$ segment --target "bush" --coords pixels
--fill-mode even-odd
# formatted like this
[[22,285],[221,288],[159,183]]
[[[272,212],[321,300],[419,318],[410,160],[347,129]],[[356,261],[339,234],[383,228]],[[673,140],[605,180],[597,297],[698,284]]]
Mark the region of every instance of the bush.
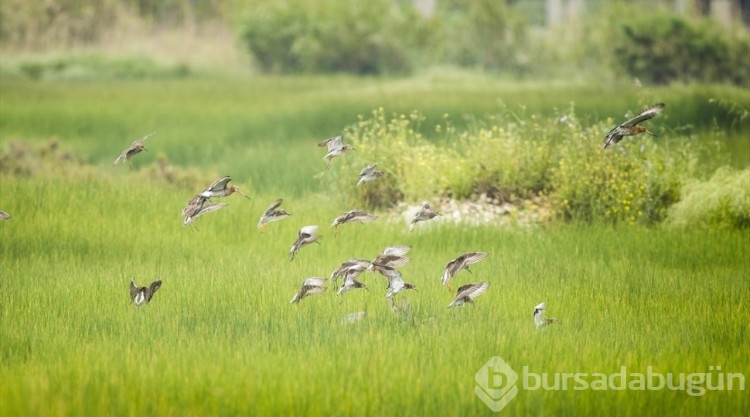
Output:
[[729,32],[725,32],[712,21],[708,20],[693,22],[682,17],[662,14],[647,15],[625,23],[622,27],[622,35],[615,50],[615,59],[627,74],[649,82],[664,84],[675,81],[720,82],[728,82],[740,85],[750,84],[750,40],[739,35],[733,38]]
[[298,72],[348,72],[362,74],[401,73],[408,72],[413,62],[412,52],[418,50],[420,32],[420,20],[411,7],[387,0],[355,1],[344,1],[326,0],[319,2],[300,0],[286,0],[271,2],[259,2],[252,7],[252,11],[244,21],[242,38],[262,70],[269,72],[293,73]]
[[728,167],[722,167],[708,181],[693,180],[684,185],[680,202],[671,207],[667,221],[668,225],[676,227],[700,227],[750,229],[750,168],[738,171]]
[[[694,173],[701,150],[687,137],[678,138],[680,145],[671,151],[666,140],[641,136],[627,139],[614,148],[602,150],[603,136],[613,125],[612,120],[583,128],[572,109],[553,118],[504,113],[479,122],[463,131],[454,128],[447,117],[432,129],[441,140],[430,140],[421,134],[424,117],[416,112],[387,117],[382,107],[346,129],[344,138],[359,150],[336,162],[339,166],[333,172],[339,191],[355,198],[364,198],[364,203],[373,206],[394,204],[402,199],[415,202],[439,196],[463,199],[485,196],[497,203],[509,202],[519,204],[531,200],[551,202],[553,211],[565,220],[640,223],[652,224],[663,220],[669,207],[678,200],[681,184]],[[368,194],[359,194],[354,187],[359,170],[373,162],[388,175],[368,185]]]

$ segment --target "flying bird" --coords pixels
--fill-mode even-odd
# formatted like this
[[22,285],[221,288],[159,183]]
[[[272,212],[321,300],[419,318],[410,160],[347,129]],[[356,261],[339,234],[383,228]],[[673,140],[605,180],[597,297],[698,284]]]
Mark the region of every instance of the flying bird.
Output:
[[362,169],[359,174],[359,179],[357,183],[357,187],[367,182],[373,181],[379,178],[384,175],[384,172],[376,169],[377,164],[372,164]]
[[156,131],[151,133],[136,140],[118,156],[114,162],[114,166],[118,165],[125,160],[127,160],[130,167],[132,170],[132,165],[131,158],[146,149],[144,144],[145,140],[156,133]]
[[396,268],[401,267],[409,263],[410,259],[404,255],[410,251],[411,247],[412,246],[399,245],[395,246],[386,247],[371,263],[368,269],[370,270],[374,270],[378,267],[385,267]]
[[326,291],[327,288],[324,286],[325,278],[320,278],[314,277],[305,279],[295,295],[290,302],[290,304],[298,303],[304,298],[308,296],[313,295],[320,294]]
[[332,159],[341,155],[350,150],[357,150],[351,146],[347,144],[343,144],[343,136],[339,135],[334,137],[329,138],[317,144],[321,147],[326,146],[327,148],[327,152],[323,159],[327,161],[327,169],[330,168],[331,162]]
[[552,318],[547,318],[543,317],[546,307],[546,303],[543,302],[534,307],[534,318],[535,324],[538,329],[555,323],[560,323],[559,320]]
[[228,184],[231,180],[231,176],[224,176],[214,182],[202,191],[200,195],[205,198],[208,199],[215,197],[226,197],[236,192],[240,194],[249,199],[250,199],[246,194],[242,193],[238,187],[234,186],[229,186]]
[[0,211],[0,220],[7,220],[11,218],[10,214],[6,213],[8,212]]
[[429,203],[425,202],[419,210],[410,221],[409,231],[411,232],[417,223],[422,221],[426,221],[432,219],[437,216],[440,216],[441,214],[433,210]]
[[386,288],[388,291],[385,297],[390,298],[399,293],[405,290],[414,289],[416,292],[416,287],[412,284],[404,282],[402,275],[400,272],[392,268],[383,267],[377,270],[388,280],[388,285]]
[[637,115],[608,132],[605,138],[604,149],[614,145],[621,141],[624,136],[632,136],[644,133],[649,134],[653,136],[657,136],[646,128],[638,125],[640,123],[656,116],[664,109],[665,105],[664,103],[658,103],[642,111]]
[[330,274],[329,280],[334,284],[334,288],[337,288],[337,279],[346,277],[349,272],[352,271],[358,275],[363,272],[369,269],[369,267],[371,264],[369,261],[360,259],[351,259],[344,262],[335,270]]
[[443,287],[447,286],[450,279],[454,277],[457,273],[464,269],[471,273],[469,266],[477,263],[484,259],[488,256],[488,253],[482,252],[469,252],[463,254],[447,263],[441,280]]
[[355,276],[360,275],[356,271],[350,270],[346,275],[343,286],[337,291],[337,295],[340,295],[352,290],[362,288],[369,291],[365,285],[357,280]]
[[267,208],[260,218],[258,223],[258,227],[263,233],[265,230],[265,224],[267,223],[281,220],[291,215],[291,213],[289,213],[283,209],[279,209],[280,205],[283,203],[283,199],[277,199]]
[[187,226],[190,224],[200,216],[204,214],[216,211],[227,206],[225,203],[206,203],[206,201],[201,199],[193,199],[188,207],[183,210],[183,226]]
[[153,282],[147,287],[137,287],[134,282],[133,278],[131,278],[130,289],[130,294],[131,302],[136,306],[140,306],[149,303],[155,293],[160,287],[163,281],[159,280]]
[[301,248],[312,243],[319,243],[318,238],[317,232],[319,227],[317,225],[303,226],[298,233],[298,237],[290,249],[290,261],[292,261],[297,251]]
[[490,282],[481,282],[464,285],[459,288],[456,295],[454,299],[447,307],[461,306],[468,303],[474,306],[474,299],[486,292],[490,285]]
[[338,225],[351,222],[369,223],[377,219],[379,216],[367,212],[355,209],[346,212],[339,216],[334,219],[331,225],[335,230]]

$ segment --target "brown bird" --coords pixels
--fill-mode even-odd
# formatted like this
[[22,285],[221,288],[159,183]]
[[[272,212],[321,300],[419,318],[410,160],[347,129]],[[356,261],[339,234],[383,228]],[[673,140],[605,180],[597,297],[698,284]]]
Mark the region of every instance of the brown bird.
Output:
[[344,285],[337,290],[337,295],[340,295],[351,290],[362,288],[369,291],[365,285],[357,280],[356,281],[356,277],[360,274],[353,270],[349,270],[344,280]]
[[7,212],[1,211],[0,212],[0,220],[7,220],[11,218],[11,217]]
[[454,277],[457,273],[464,269],[471,273],[469,266],[474,264],[486,258],[488,254],[484,252],[468,252],[470,253],[465,253],[447,263],[441,280],[443,287],[447,286],[450,279]]
[[657,136],[646,128],[637,124],[652,118],[659,114],[664,109],[665,105],[664,103],[658,103],[642,111],[637,115],[611,130],[605,137],[604,149],[614,145],[621,141],[624,136],[632,136],[644,133],[649,134],[653,136]]
[[318,243],[318,237],[317,232],[319,227],[315,225],[308,226],[302,227],[298,233],[298,237],[290,249],[290,261],[292,261],[297,251],[301,248],[312,243]]
[[334,288],[336,288],[338,279],[346,276],[351,271],[355,271],[352,273],[356,273],[355,277],[369,268],[371,264],[369,261],[360,259],[351,259],[344,262],[335,270],[330,274],[329,280],[334,284]]
[[481,282],[464,285],[459,288],[456,295],[454,299],[447,307],[461,306],[467,303],[474,305],[474,299],[479,296],[483,294],[489,288],[490,284],[489,282]]
[[158,280],[151,283],[149,287],[137,287],[134,282],[133,278],[131,278],[130,289],[130,294],[131,302],[136,306],[140,306],[144,304],[148,304],[151,300],[156,291],[159,289],[162,284],[162,280]]
[[183,209],[183,226],[187,226],[191,223],[198,217],[204,214],[219,210],[227,206],[225,203],[206,203],[206,200],[202,198],[191,200],[191,202],[187,208]]
[[327,169],[330,168],[332,158],[342,155],[349,150],[357,150],[351,146],[347,144],[343,144],[343,137],[340,135],[333,137],[329,138],[317,144],[321,147],[326,146],[327,148],[327,152],[323,159],[327,161]]
[[417,223],[421,221],[426,221],[432,219],[437,216],[441,216],[441,214],[433,210],[429,203],[425,202],[419,210],[415,215],[410,222],[409,231],[411,232]]
[[385,267],[396,268],[401,267],[409,263],[410,259],[404,256],[404,255],[410,251],[411,247],[412,246],[399,245],[387,247],[373,260],[368,268],[370,270],[374,270],[378,267]]
[[258,223],[258,227],[263,234],[265,230],[265,224],[267,223],[281,220],[291,215],[291,213],[289,213],[283,209],[279,209],[279,206],[283,203],[283,199],[277,199],[268,207],[260,218]]
[[290,302],[290,304],[298,303],[307,296],[324,293],[327,289],[324,285],[325,278],[320,278],[314,277],[305,279],[303,283],[295,295]]
[[346,212],[339,216],[335,218],[331,225],[335,230],[338,225],[350,222],[354,222],[367,223],[371,222],[377,219],[378,217],[377,215],[365,212],[360,210],[355,209]]
[[114,162],[115,166],[120,164],[122,161],[127,160],[131,169],[132,169],[132,165],[131,158],[135,155],[141,152],[146,149],[143,143],[148,138],[156,133],[156,131],[151,133],[136,140],[127,148],[122,152]]
[[209,199],[213,197],[226,197],[236,192],[240,194],[249,199],[251,199],[248,196],[241,192],[239,188],[235,186],[228,186],[228,184],[231,180],[231,176],[225,176],[217,180],[202,191],[200,195],[205,198]]
[[390,298],[404,290],[413,289],[416,291],[416,287],[412,284],[404,282],[402,275],[400,272],[392,268],[382,267],[377,270],[388,280],[388,286],[385,288],[390,291],[388,291],[385,297]]

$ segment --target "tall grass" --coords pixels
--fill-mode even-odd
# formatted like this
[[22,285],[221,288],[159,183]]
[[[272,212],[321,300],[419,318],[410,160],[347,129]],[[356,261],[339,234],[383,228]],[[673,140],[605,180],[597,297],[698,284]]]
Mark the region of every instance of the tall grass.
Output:
[[[750,299],[748,282],[750,237],[729,231],[680,231],[595,227],[559,227],[542,232],[484,227],[425,227],[409,234],[403,224],[379,220],[369,225],[342,225],[337,236],[325,229],[333,217],[348,208],[310,196],[285,200],[293,217],[271,225],[263,236],[254,227],[258,215],[275,196],[257,194],[251,202],[233,195],[226,209],[202,217],[195,228],[182,228],[178,214],[186,198],[185,192],[125,175],[85,180],[2,177],[0,200],[13,219],[0,223],[0,266],[5,284],[0,296],[0,396],[7,415],[143,415],[270,414],[347,415],[351,414],[448,415],[491,414],[474,393],[474,373],[492,356],[499,355],[519,372],[525,364],[534,372],[618,372],[620,365],[641,373],[651,364],[659,372],[708,372],[708,366],[721,366],[725,372],[748,372],[750,363],[742,347],[748,345],[748,325],[743,310]],[[678,409],[686,415],[738,415],[750,405],[744,391],[712,391],[695,399],[682,391],[521,391],[505,413],[572,415],[598,414],[615,410],[621,415],[663,415]],[[404,295],[412,305],[412,316],[395,317],[384,300],[384,279],[368,273],[363,278],[369,289],[337,296],[330,290],[292,307],[288,303],[303,278],[326,275],[349,257],[373,258],[385,245],[412,244],[412,263],[403,268],[404,277],[419,289]],[[493,283],[487,294],[477,300],[476,308],[445,309],[452,296],[438,284],[444,263],[470,249],[488,251],[491,257],[455,278],[454,285],[483,280]],[[160,278],[165,282],[148,307],[130,307],[126,289],[131,275],[140,285]],[[300,225],[321,224],[323,243],[303,248],[292,263],[286,255]],[[562,325],[535,332],[531,314],[534,304],[546,300],[549,315],[562,320]],[[366,310],[363,321],[342,325],[345,314]]]

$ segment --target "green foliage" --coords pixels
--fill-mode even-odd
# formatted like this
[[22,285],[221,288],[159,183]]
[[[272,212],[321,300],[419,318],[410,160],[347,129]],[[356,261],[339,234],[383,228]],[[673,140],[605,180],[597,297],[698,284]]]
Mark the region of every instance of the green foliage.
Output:
[[346,72],[362,74],[403,73],[411,68],[413,58],[409,56],[417,48],[420,37],[420,27],[419,20],[412,9],[388,0],[360,1],[333,1],[311,2],[303,0],[286,0],[271,2],[259,2],[251,7],[243,23],[242,38],[262,70],[270,72]]
[[728,167],[723,167],[716,172],[708,181],[692,180],[683,185],[680,202],[671,207],[667,221],[668,225],[678,227],[691,227],[716,229],[721,228],[750,229],[750,167],[743,170],[734,170]]
[[626,20],[622,27],[622,34],[615,49],[615,58],[627,74],[649,82],[662,84],[675,81],[688,82],[728,82],[740,85],[747,85],[750,81],[750,39],[742,33],[734,35],[711,21],[695,22],[679,16],[656,13]]
[[[484,195],[498,202],[519,202],[536,197],[553,196],[554,209],[562,218],[584,221],[603,221],[637,223],[655,223],[664,219],[667,210],[678,198],[681,184],[696,173],[696,167],[701,148],[687,137],[656,141],[643,137],[631,138],[611,149],[602,150],[602,136],[615,122],[598,123],[590,127],[583,127],[572,108],[567,112],[551,118],[507,112],[476,123],[465,130],[454,128],[446,115],[444,124],[435,124],[434,130],[441,139],[430,141],[419,132],[426,119],[417,112],[386,117],[382,107],[345,130],[345,135],[359,151],[345,159],[339,179],[339,190],[354,194],[351,184],[360,168],[375,162],[389,175],[368,187],[365,201],[373,206],[393,204],[402,196],[408,201],[417,201],[441,195],[462,199]],[[679,149],[670,149],[671,142],[680,143]]]
[[9,74],[20,73],[34,80],[45,79],[80,80],[102,79],[106,80],[117,79],[150,79],[181,78],[190,75],[190,68],[185,64],[169,65],[159,64],[149,57],[131,58],[108,58],[99,54],[70,54],[58,56],[24,59],[9,67],[2,69]]

